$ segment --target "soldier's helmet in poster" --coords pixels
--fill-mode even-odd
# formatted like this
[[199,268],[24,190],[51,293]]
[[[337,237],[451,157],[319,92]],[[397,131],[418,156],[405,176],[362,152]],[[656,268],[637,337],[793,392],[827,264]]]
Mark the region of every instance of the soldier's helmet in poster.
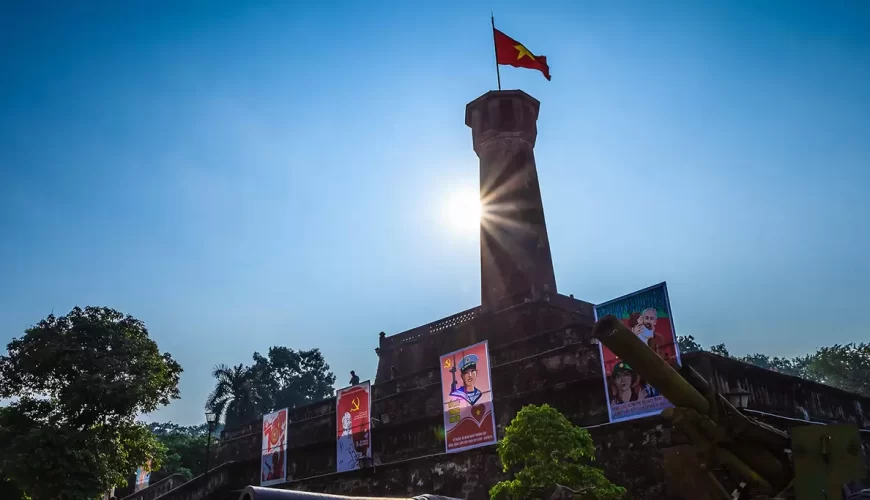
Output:
[[473,406],[481,397],[482,393],[475,385],[477,374],[477,365],[479,358],[476,354],[470,354],[463,357],[458,364],[463,384],[449,394],[451,396],[461,398]]

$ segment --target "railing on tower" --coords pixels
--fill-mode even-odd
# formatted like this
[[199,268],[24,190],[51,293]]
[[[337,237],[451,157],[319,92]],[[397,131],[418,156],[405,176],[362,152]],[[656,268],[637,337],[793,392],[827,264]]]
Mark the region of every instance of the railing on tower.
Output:
[[381,340],[381,347],[391,347],[415,341],[427,335],[434,334],[465,323],[474,319],[480,315],[480,305],[472,308],[424,325],[412,329],[392,336],[386,337]]

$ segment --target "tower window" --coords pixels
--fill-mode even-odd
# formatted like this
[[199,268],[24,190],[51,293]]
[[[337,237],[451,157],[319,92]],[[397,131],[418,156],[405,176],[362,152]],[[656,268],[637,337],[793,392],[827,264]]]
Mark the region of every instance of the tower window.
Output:
[[513,101],[509,99],[501,99],[499,102],[501,116],[503,125],[508,128],[512,128],[515,127],[515,117],[514,112]]
[[479,106],[480,114],[480,125],[482,130],[487,130],[491,128],[491,125],[489,121],[489,114],[487,106]]

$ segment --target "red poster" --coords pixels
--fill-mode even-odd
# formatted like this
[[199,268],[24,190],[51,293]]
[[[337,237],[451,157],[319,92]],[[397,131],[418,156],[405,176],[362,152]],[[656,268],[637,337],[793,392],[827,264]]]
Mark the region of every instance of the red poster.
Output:
[[497,439],[494,415],[488,345],[485,341],[440,357],[443,408],[445,435],[446,452],[456,452],[496,443]]
[[280,483],[286,481],[286,456],[288,411],[286,408],[263,416],[261,468],[261,485],[265,486]]
[[336,434],[337,472],[360,469],[360,460],[364,458],[370,459],[372,455],[370,428],[371,398],[370,382],[366,382],[339,390],[336,399],[336,421],[337,427]]
[[[673,324],[666,284],[662,283],[657,285],[599,305],[594,307],[596,319],[612,314],[634,332],[641,341],[669,363],[675,366],[680,366],[680,357]],[[605,390],[611,423],[658,414],[664,409],[673,405],[661,395],[656,388],[649,384],[625,362],[621,360],[603,344],[599,344],[603,370]]]

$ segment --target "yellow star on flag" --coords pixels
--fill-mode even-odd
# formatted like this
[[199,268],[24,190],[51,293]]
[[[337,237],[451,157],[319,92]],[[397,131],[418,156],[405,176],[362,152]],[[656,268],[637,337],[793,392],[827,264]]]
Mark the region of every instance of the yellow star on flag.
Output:
[[525,47],[521,44],[516,44],[518,45],[514,45],[518,52],[517,60],[521,59],[525,56],[529,57],[533,62],[535,59],[531,52]]
[[546,56],[533,54],[526,46],[518,41],[511,38],[493,27],[493,31],[497,65],[507,65],[519,68],[526,68],[541,71],[544,76],[549,80],[551,79]]

